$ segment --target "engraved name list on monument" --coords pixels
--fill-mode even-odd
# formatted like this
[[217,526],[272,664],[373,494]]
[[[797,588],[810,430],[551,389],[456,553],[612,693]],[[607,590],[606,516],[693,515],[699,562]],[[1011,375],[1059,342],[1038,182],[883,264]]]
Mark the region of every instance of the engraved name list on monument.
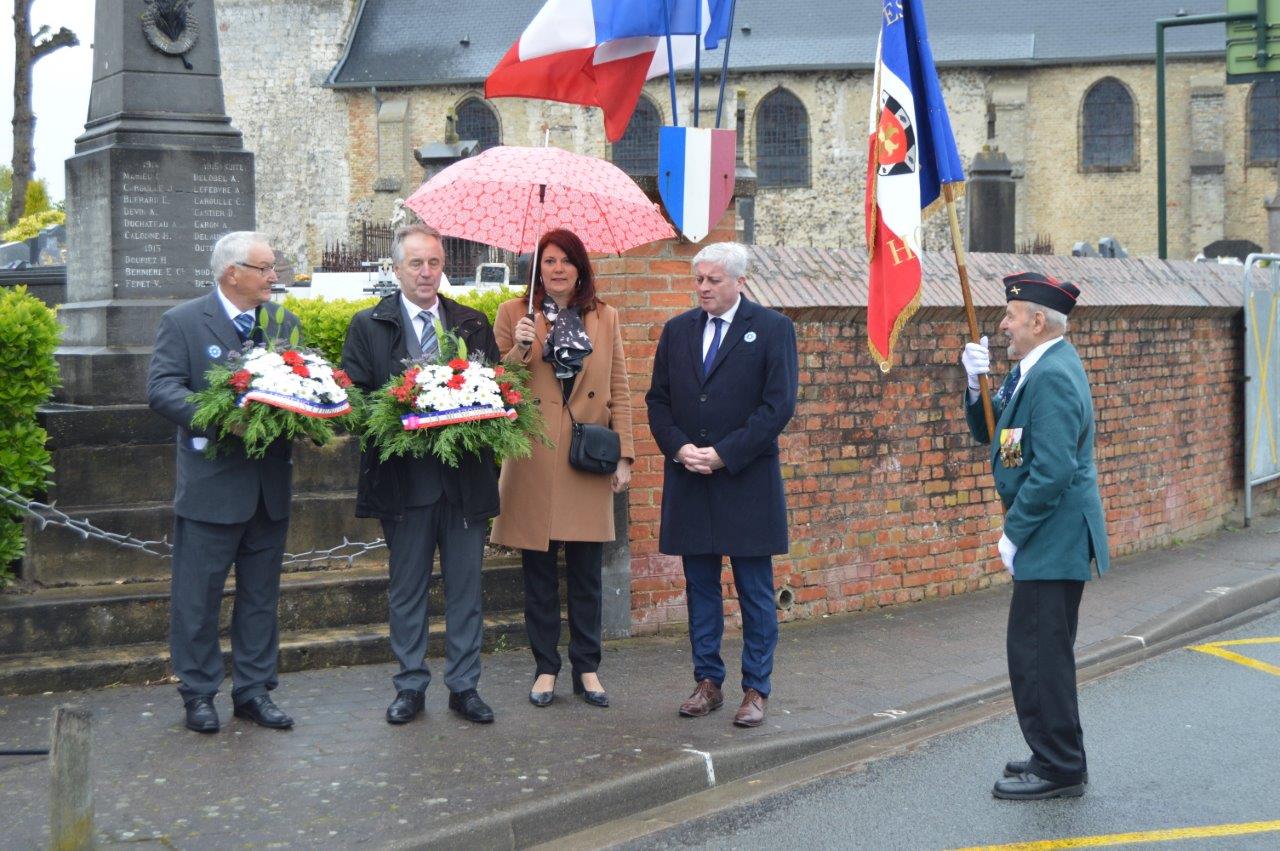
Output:
[[181,294],[193,285],[208,285],[210,273],[208,263],[213,244],[223,233],[253,228],[253,181],[250,156],[240,152],[219,155],[211,152],[172,153],[156,151],[130,158],[115,172],[119,241],[115,252],[116,282],[124,291]]

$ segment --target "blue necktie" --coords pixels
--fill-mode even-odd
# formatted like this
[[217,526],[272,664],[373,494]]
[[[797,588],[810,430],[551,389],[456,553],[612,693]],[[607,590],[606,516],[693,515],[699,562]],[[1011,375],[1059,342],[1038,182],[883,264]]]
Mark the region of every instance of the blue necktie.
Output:
[[996,401],[1003,405],[1008,403],[1017,387],[1020,377],[1020,363],[1015,365],[1013,369],[1008,375],[996,394]]
[[420,350],[424,359],[431,362],[435,361],[439,354],[439,347],[433,317],[430,311],[423,310],[419,314],[419,318],[424,322],[424,328],[419,342]]
[[705,356],[703,364],[704,370],[704,376],[709,372],[710,368],[714,361],[720,345],[722,329],[724,323],[723,319],[717,317],[711,319],[714,329],[713,338]]
[[251,334],[255,324],[255,318],[251,312],[244,312],[235,317],[234,322],[239,336],[242,341],[247,341]]

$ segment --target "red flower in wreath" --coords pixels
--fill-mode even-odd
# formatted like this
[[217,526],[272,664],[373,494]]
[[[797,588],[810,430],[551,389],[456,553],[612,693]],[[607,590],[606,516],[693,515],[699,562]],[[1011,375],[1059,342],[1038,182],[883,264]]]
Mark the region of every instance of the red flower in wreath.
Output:
[[505,368],[500,365],[493,366],[494,376],[500,378],[505,374]]
[[305,365],[300,363],[292,366],[292,372],[300,377],[309,378],[310,374],[309,370]]
[[413,389],[409,386],[402,385],[390,388],[389,393],[396,401],[406,404],[410,402],[413,394]]
[[285,364],[294,367],[304,365],[305,361],[299,353],[293,350],[286,350],[280,355]]
[[508,390],[503,393],[504,401],[509,405],[513,406],[517,404],[521,401],[522,397],[518,391]]
[[236,392],[243,393],[247,391],[252,381],[252,375],[248,369],[241,369],[232,374],[228,382]]
[[344,370],[338,369],[333,371],[333,377],[336,384],[341,388],[345,389],[351,387],[353,383],[348,374]]
[[455,358],[449,361],[448,366],[452,369],[459,372],[465,370],[469,365],[469,361],[459,358]]
[[446,383],[447,386],[455,390],[461,389],[465,382],[465,376],[459,373],[451,377]]

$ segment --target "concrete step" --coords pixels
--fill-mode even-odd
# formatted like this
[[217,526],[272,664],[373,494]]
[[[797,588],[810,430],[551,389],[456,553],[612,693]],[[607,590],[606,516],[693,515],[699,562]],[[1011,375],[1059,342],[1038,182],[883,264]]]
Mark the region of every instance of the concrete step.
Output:
[[[0,660],[9,655],[107,649],[117,646],[167,642],[169,623],[169,585],[168,581],[45,589],[29,595],[0,595]],[[279,611],[281,632],[291,632],[365,626],[384,630],[387,619],[387,567],[384,560],[348,568],[287,573],[283,576]],[[518,557],[495,557],[484,564],[482,582],[483,605],[485,613],[521,612],[523,607],[523,581]],[[443,612],[443,589],[437,564],[429,595],[429,611],[436,616]],[[234,574],[224,593],[225,602],[221,610],[221,632],[225,635],[231,618]]]
[[[69,654],[62,652],[29,653],[0,658],[0,694],[31,694],[85,689],[120,684],[143,684],[164,682],[170,679],[168,645],[162,641],[87,650]],[[281,673],[307,669],[393,662],[385,625],[369,624],[340,628],[281,633],[279,669]],[[502,649],[527,645],[522,614],[499,613],[485,618],[484,650]],[[434,618],[430,625],[428,654],[436,657],[444,655],[444,618]],[[229,648],[224,640],[224,664],[230,665]]]

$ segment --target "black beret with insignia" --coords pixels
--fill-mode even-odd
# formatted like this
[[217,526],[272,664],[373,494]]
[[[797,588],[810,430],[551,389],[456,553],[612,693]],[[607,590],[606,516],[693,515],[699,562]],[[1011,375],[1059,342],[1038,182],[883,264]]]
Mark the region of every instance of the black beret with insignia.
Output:
[[1069,282],[1062,282],[1043,274],[1035,272],[1021,272],[1003,278],[1007,301],[1018,300],[1027,301],[1042,305],[1066,315],[1074,308],[1080,292],[1079,288]]

